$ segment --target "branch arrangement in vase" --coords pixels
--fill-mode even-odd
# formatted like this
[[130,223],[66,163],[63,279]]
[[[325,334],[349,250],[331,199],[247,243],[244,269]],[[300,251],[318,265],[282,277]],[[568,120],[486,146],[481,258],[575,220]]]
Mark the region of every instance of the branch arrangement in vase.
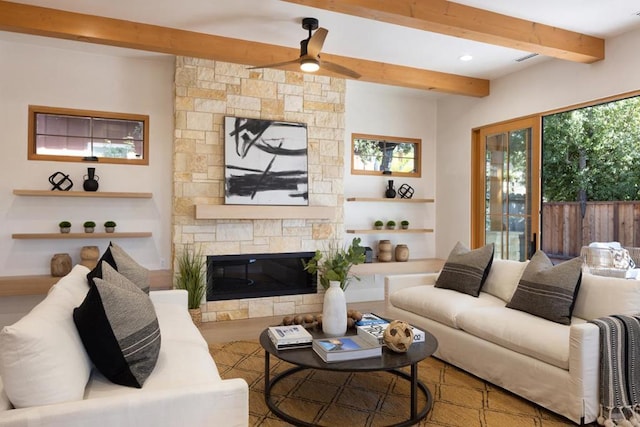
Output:
[[358,277],[349,275],[350,268],[354,265],[363,263],[365,260],[365,248],[360,246],[361,238],[354,238],[348,247],[341,247],[334,243],[330,245],[326,253],[317,250],[313,258],[304,264],[304,269],[312,274],[319,273],[321,285],[328,290],[330,281],[340,281],[340,287],[344,290],[348,287],[349,281],[352,277],[360,281]]

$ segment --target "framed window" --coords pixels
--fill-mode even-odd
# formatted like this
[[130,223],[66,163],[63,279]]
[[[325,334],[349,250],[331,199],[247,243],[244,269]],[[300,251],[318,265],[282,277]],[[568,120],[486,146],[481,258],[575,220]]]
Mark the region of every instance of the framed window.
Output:
[[96,161],[107,163],[147,165],[149,148],[148,137],[149,116],[141,115],[35,106],[29,106],[28,135],[28,160],[62,161],[71,162]]
[[361,134],[352,134],[352,158],[351,173],[362,175],[375,175],[392,174],[397,176],[416,177],[421,177],[421,139]]

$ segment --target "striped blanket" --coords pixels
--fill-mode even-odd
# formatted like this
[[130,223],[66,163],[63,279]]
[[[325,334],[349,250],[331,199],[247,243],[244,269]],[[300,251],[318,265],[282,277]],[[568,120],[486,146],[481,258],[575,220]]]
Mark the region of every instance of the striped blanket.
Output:
[[600,328],[600,415],[598,419],[598,424],[606,426],[631,426],[640,425],[640,316],[613,315],[589,321]]

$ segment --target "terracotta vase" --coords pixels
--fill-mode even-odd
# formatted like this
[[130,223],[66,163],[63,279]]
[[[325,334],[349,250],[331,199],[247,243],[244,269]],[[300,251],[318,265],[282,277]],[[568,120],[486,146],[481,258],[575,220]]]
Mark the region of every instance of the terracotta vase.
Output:
[[54,254],[51,260],[50,268],[51,272],[51,276],[56,277],[62,277],[68,274],[72,269],[72,260],[69,254],[65,253]]
[[378,244],[378,262],[388,262],[392,261],[393,256],[392,255],[392,246],[390,240],[380,240]]
[[400,262],[404,262],[408,261],[409,257],[409,249],[407,245],[405,244],[397,244],[395,250],[395,257],[396,261]]

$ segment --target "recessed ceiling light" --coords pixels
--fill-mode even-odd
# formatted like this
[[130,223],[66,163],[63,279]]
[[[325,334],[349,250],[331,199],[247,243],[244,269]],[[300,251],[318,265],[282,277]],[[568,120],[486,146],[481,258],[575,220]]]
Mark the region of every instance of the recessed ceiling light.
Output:
[[473,58],[473,56],[469,54],[465,54],[461,56],[460,55],[459,60],[464,61],[471,61]]

